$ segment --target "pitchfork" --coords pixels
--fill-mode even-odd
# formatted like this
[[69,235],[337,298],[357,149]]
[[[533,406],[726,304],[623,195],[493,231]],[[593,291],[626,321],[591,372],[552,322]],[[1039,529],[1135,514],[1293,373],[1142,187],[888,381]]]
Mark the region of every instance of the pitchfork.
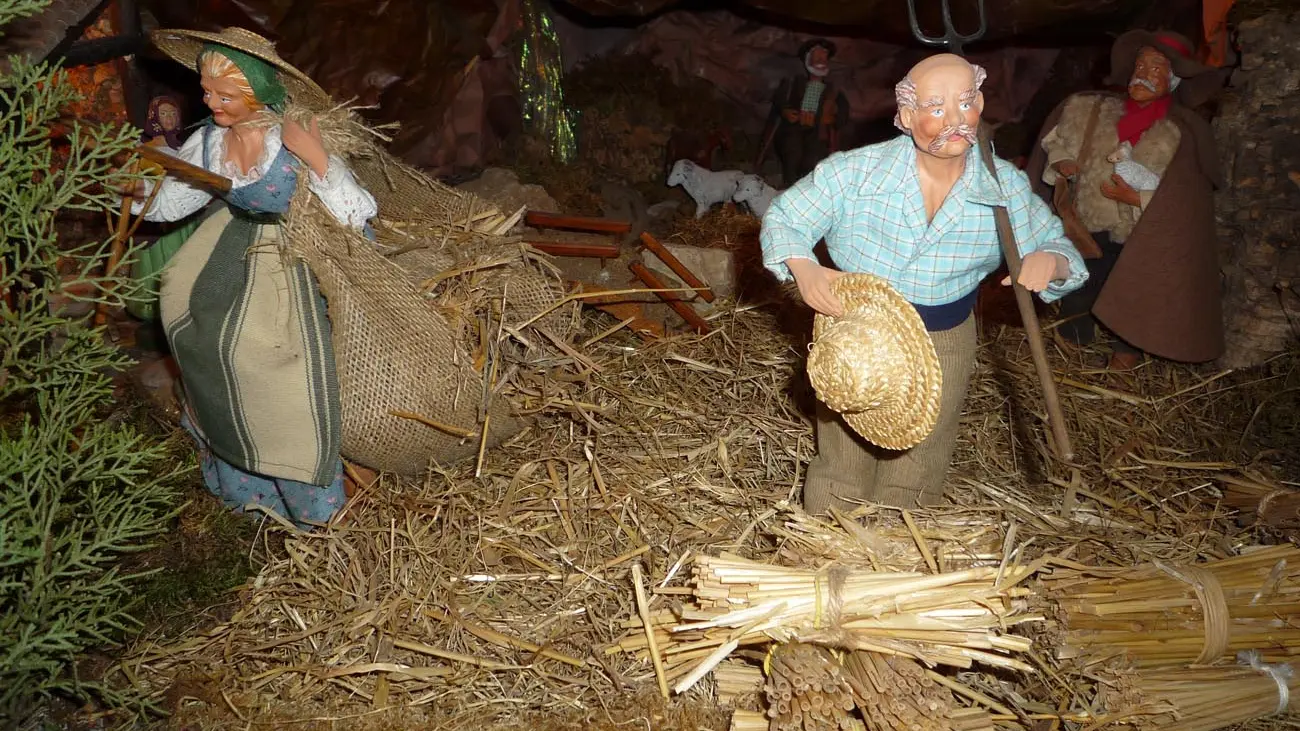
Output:
[[926,36],[919,26],[918,17],[915,5],[917,0],[908,0],[909,19],[914,37],[923,44],[934,46],[946,46],[950,53],[961,55],[963,44],[976,41],[983,37],[987,29],[984,0],[976,0],[977,4],[979,23],[977,30],[966,36],[957,31],[952,17],[951,6],[951,0],[941,0],[942,17],[946,33],[940,37]]
[[[1073,461],[1073,451],[1045,348],[1042,334],[1031,294],[1018,283],[1021,261],[1007,209],[998,205],[994,210],[999,239],[1011,278],[1017,303],[1027,335],[1036,370],[1043,390],[1048,416],[1058,453],[1065,462]],[[979,26],[972,34],[962,34],[957,31],[952,18],[951,0],[940,0],[945,33],[940,37],[926,36],[919,27],[916,6],[917,0],[907,0],[912,33],[919,42],[932,46],[945,46],[949,52],[960,55],[964,44],[976,41],[983,37],[987,29],[984,0],[975,0],[978,8]],[[990,130],[986,123],[981,123],[979,131],[979,143],[982,159],[996,182],[997,176],[992,149]]]

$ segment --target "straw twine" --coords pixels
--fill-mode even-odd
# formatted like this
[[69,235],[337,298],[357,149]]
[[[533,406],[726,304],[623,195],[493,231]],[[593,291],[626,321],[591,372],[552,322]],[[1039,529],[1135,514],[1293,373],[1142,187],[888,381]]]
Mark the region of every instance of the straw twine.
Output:
[[1221,657],[1228,650],[1231,635],[1230,620],[1230,612],[1222,586],[1214,573],[1201,567],[1185,566],[1177,569],[1158,561],[1154,565],[1168,575],[1190,585],[1194,590],[1202,609],[1205,634],[1204,646],[1195,664],[1207,664]]
[[880,278],[865,274],[848,274],[832,282],[832,290],[844,305],[845,315],[835,318],[819,314],[815,317],[813,339],[806,370],[819,398],[831,409],[840,413],[851,428],[869,441],[887,449],[902,450],[916,445],[932,432],[938,416],[942,386],[942,376],[935,348],[915,308]]

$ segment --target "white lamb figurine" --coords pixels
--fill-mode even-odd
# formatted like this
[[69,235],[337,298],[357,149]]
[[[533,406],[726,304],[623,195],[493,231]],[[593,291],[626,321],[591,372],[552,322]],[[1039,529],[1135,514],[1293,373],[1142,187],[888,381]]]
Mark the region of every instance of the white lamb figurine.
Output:
[[696,219],[702,218],[712,205],[732,200],[743,173],[737,170],[721,171],[713,171],[700,166],[688,159],[680,159],[675,162],[666,183],[669,188],[680,184],[696,204]]
[[1107,158],[1108,161],[1114,164],[1114,170],[1123,180],[1136,190],[1141,191],[1151,191],[1157,189],[1161,177],[1141,164],[1132,160],[1132,144],[1124,140]]
[[776,196],[780,191],[768,184],[758,175],[751,174],[743,177],[733,198],[733,202],[745,204],[754,215],[761,219]]

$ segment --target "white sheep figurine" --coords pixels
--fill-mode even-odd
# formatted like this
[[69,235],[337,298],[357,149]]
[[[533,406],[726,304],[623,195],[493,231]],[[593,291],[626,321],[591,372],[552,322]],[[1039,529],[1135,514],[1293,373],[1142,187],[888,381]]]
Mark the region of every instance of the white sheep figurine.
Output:
[[1107,157],[1108,161],[1114,164],[1114,170],[1116,174],[1133,188],[1139,191],[1153,191],[1159,186],[1160,176],[1141,164],[1132,160],[1132,146],[1130,142],[1124,141]]
[[730,201],[738,188],[740,178],[745,174],[738,170],[714,171],[700,166],[688,159],[680,159],[675,162],[666,182],[669,188],[680,184],[696,204],[696,219],[702,218],[714,204]]
[[752,174],[742,177],[733,198],[733,202],[745,204],[754,215],[761,219],[765,214],[773,200],[780,191],[768,184],[759,175]]

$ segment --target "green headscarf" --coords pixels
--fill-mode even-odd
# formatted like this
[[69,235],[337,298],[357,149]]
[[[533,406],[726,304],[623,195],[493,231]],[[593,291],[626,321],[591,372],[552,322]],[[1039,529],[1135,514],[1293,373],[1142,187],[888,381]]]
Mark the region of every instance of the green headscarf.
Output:
[[273,65],[259,58],[227,46],[216,44],[205,44],[199,55],[199,59],[209,52],[215,52],[229,59],[238,68],[248,81],[258,101],[270,107],[278,109],[285,101],[286,91],[279,78],[279,72]]

